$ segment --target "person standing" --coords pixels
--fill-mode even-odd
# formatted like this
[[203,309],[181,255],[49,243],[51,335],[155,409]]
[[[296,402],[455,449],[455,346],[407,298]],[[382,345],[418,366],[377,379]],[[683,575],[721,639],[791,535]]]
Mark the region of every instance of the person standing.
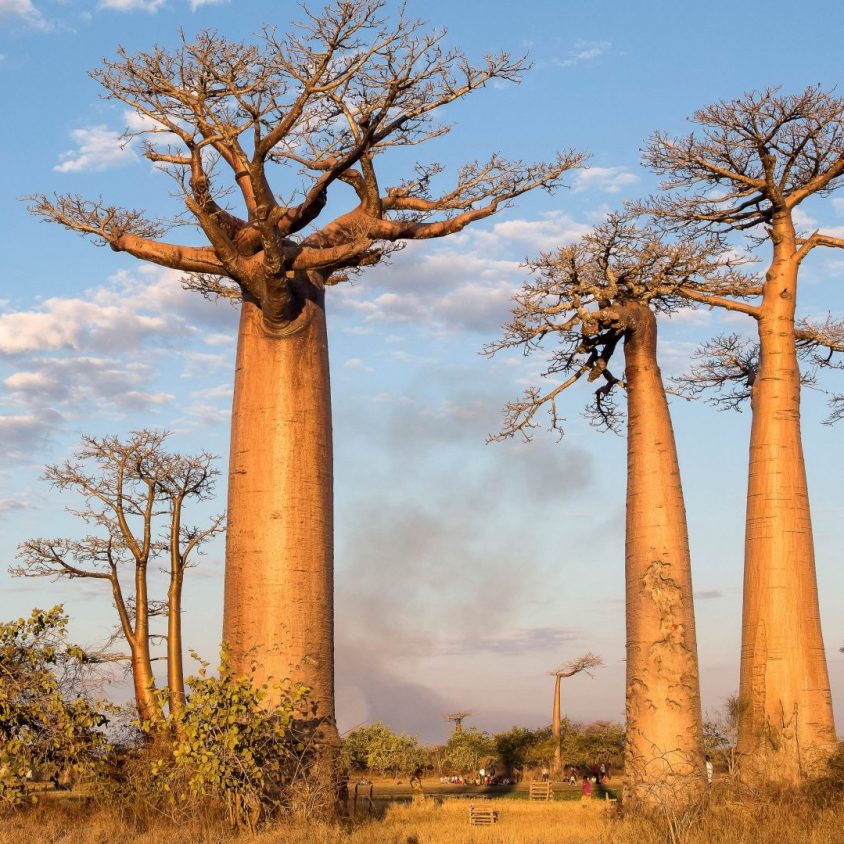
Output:
[[714,767],[711,758],[711,756],[707,754],[705,758],[705,767],[706,773],[707,783],[711,786],[713,781]]

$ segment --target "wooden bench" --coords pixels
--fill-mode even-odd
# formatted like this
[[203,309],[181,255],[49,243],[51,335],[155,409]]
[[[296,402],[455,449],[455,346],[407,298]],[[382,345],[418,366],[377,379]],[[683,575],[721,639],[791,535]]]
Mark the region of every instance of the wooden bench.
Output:
[[551,782],[531,782],[529,790],[529,800],[543,800],[548,801],[553,799],[553,792]]
[[498,821],[498,811],[487,807],[483,807],[469,806],[469,823],[472,825],[492,825]]

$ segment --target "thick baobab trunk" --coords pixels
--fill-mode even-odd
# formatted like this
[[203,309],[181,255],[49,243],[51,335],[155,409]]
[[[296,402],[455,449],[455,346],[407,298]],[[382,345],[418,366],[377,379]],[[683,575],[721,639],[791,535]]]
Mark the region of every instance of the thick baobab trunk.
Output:
[[656,360],[656,319],[648,307],[637,302],[621,305],[621,325],[624,329],[628,416],[628,468],[626,553],[627,692],[626,697],[625,799],[648,808],[675,807],[693,799],[705,788],[701,713],[690,563],[685,512],[673,431],[661,376]]
[[759,325],[760,365],[753,386],[746,533],[738,749],[739,763],[746,776],[792,783],[819,770],[836,746],[830,689],[820,624],[811,521],[800,428],[800,373],[795,351],[794,322],[797,276],[793,227],[787,219],[774,224],[775,258],[767,275]]
[[256,664],[255,682],[291,680],[309,686],[324,737],[334,732],[333,621],[333,504],[332,439],[327,341],[323,297],[320,289],[294,322],[277,331],[268,328],[260,309],[253,301],[244,301],[241,313],[232,415],[223,635],[235,670],[245,674]]
[[555,774],[561,772],[562,768],[561,733],[561,729],[560,725],[561,719],[560,690],[561,692],[561,677],[558,673],[555,678],[554,698],[552,720],[552,733],[555,740],[555,745],[553,765],[553,771]]

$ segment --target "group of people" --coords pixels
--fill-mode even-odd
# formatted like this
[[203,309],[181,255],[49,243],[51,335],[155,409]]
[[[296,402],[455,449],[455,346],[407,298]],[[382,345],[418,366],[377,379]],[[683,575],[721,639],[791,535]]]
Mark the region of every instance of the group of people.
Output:
[[[593,787],[598,786],[602,792],[606,791],[610,778],[610,772],[608,766],[602,763],[601,765],[594,765],[590,766],[588,772],[583,774],[582,781],[582,800],[586,800],[591,799],[593,792]],[[576,771],[574,767],[570,767],[568,773],[568,781],[572,784],[576,784]]]

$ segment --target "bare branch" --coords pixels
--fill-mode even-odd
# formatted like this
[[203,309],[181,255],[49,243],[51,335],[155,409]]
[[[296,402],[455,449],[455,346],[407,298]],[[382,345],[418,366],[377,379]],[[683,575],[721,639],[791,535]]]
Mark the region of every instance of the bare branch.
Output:
[[718,102],[697,111],[691,120],[699,129],[683,139],[655,133],[644,151],[644,162],[663,178],[664,194],[638,206],[670,226],[685,227],[698,232],[722,234],[730,230],[746,231],[770,224],[774,215],[788,213],[809,195],[826,195],[840,186],[844,168],[844,100],[813,85],[797,95],[782,95],[777,88],[748,93],[735,100]]
[[[512,320],[504,327],[504,337],[484,350],[490,355],[504,348],[521,347],[526,355],[539,350],[546,337],[553,336],[557,346],[547,355],[543,378],[561,379],[546,393],[531,387],[519,401],[509,403],[505,410],[505,424],[494,440],[513,436],[518,432],[528,439],[536,426],[535,417],[541,406],[549,407],[552,429],[561,430],[556,402],[560,394],[585,376],[588,383],[600,381],[587,417],[599,428],[619,432],[621,414],[613,399],[616,391],[625,387],[624,381],[613,374],[610,364],[620,340],[638,324],[639,307],[668,314],[688,305],[692,293],[708,289],[741,297],[758,295],[758,283],[737,271],[742,260],[721,249],[716,239],[702,242],[666,239],[656,228],[635,226],[628,217],[613,215],[577,243],[544,255],[528,264],[533,276],[516,296]],[[699,300],[711,305],[710,297]]]
[[604,666],[603,659],[599,656],[590,652],[569,661],[553,671],[549,672],[549,675],[564,678],[568,678],[582,672],[587,673],[590,677],[594,677],[594,669]]

